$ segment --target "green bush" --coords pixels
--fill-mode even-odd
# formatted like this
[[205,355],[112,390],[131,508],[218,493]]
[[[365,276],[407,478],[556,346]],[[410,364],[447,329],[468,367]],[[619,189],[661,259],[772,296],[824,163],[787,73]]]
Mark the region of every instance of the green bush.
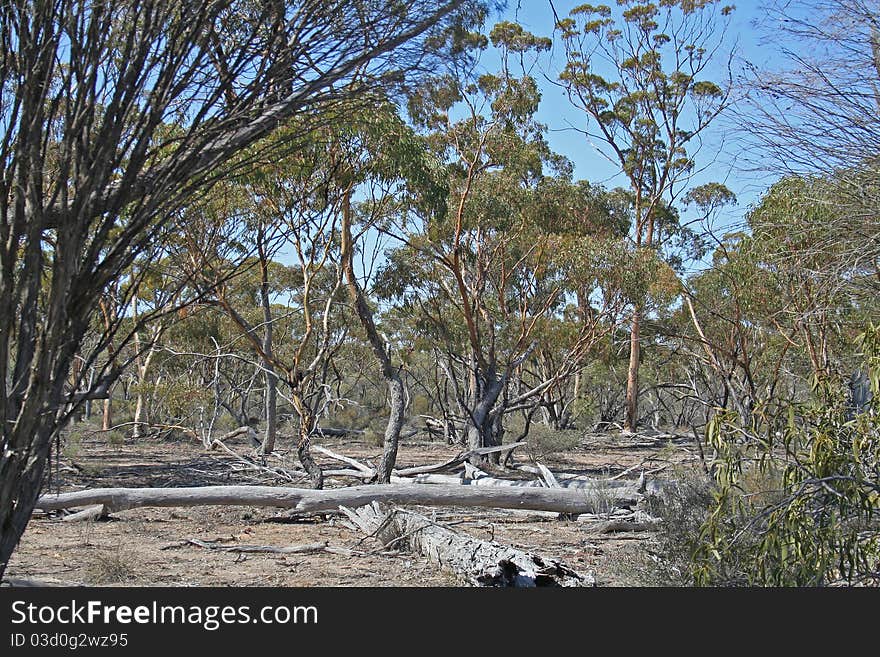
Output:
[[125,435],[123,432],[116,430],[106,432],[105,435],[108,445],[118,448],[122,447],[125,443]]
[[68,459],[76,459],[81,454],[82,448],[82,443],[89,431],[82,429],[70,429],[61,439],[62,443],[61,454]]
[[[648,558],[639,571],[640,584],[654,586],[692,586],[698,583],[694,567],[694,558],[703,548],[703,530],[710,516],[715,498],[713,480],[701,473],[680,468],[670,475],[671,485],[664,488],[662,494],[649,496],[646,500],[645,510],[662,521]],[[712,584],[718,586],[736,586],[748,584],[748,571],[750,567],[742,553],[730,555],[717,569]],[[744,500],[756,500],[773,488],[773,484],[753,475],[741,491]],[[748,518],[746,505],[736,518],[729,519],[733,524],[742,525]]]
[[[526,452],[533,461],[542,461],[555,454],[572,451],[578,448],[581,443],[581,433],[571,430],[556,430],[538,422],[532,422],[526,437]],[[520,417],[510,417],[505,420],[505,437],[513,438],[521,435],[524,427],[524,420]]]
[[[718,413],[707,428],[707,438],[720,454],[715,464],[715,487],[709,513],[701,529],[700,544],[695,551],[693,569],[696,583],[711,585],[728,583],[732,564],[745,564],[741,576],[744,584],[782,586],[819,586],[833,584],[880,584],[880,370],[880,327],[871,326],[860,339],[873,398],[862,412],[854,413],[843,378],[821,377],[814,380],[812,401],[790,404],[782,418],[757,408],[746,428],[734,413]],[[775,483],[759,495],[749,494],[751,480],[765,478]]]

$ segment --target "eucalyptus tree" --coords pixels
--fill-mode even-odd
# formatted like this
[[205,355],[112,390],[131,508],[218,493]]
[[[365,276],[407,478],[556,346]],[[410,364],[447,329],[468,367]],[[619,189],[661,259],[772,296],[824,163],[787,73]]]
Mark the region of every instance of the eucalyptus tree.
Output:
[[[230,271],[241,268],[235,260],[218,257],[198,275],[208,293],[202,301],[222,311],[235,325],[256,356],[266,384],[264,397],[266,429],[262,447],[264,454],[273,451],[276,437],[276,407],[278,393],[290,403],[298,420],[297,453],[317,489],[323,485],[322,472],[310,454],[310,440],[326,405],[332,402],[328,377],[333,375],[332,359],[347,335],[346,323],[337,311],[343,280],[338,237],[342,198],[334,179],[336,166],[328,157],[336,127],[328,126],[315,130],[310,139],[295,152],[264,159],[257,155],[260,165],[230,184],[234,194],[243,196],[239,212],[229,212],[227,207],[209,207],[215,222],[231,224],[229,232],[239,234],[245,252],[254,251],[252,276],[230,276]],[[294,120],[255,147],[273,152],[273,144],[284,141],[301,129]],[[286,267],[277,262],[282,257],[292,263]],[[244,277],[250,278],[250,285],[243,285]],[[279,376],[285,390],[278,390]]]
[[[784,178],[772,186],[748,214],[748,230],[720,239],[712,267],[690,279],[691,292],[681,313],[686,324],[692,319],[694,352],[705,351],[704,367],[723,383],[723,394],[708,420],[705,437],[717,455],[707,469],[714,479],[711,501],[695,546],[693,569],[698,582],[714,584],[814,585],[877,582],[877,545],[878,442],[876,400],[878,385],[877,296],[862,293],[877,277],[872,259],[855,260],[838,235],[840,213],[848,213],[848,205],[839,203],[837,175]],[[862,381],[850,378],[853,371],[861,373]]]
[[[283,120],[297,114],[320,119],[324,106],[400,80],[439,52],[459,30],[456,10],[463,0],[422,0],[392,5],[361,0],[301,1],[257,3],[246,0],[58,0],[54,2],[11,0],[0,5],[0,205],[0,569],[2,573],[26,525],[40,489],[51,442],[76,407],[90,397],[102,396],[120,373],[117,367],[105,367],[87,392],[71,393],[65,383],[103,291],[121,276],[134,259],[172,227],[176,209],[223,174],[230,157],[272,131]],[[118,351],[132,336],[118,335],[123,316],[106,329],[95,350],[82,356],[88,366],[113,341]]]
[[[685,191],[698,166],[695,157],[707,128],[729,103],[731,87],[729,76],[721,85],[706,78],[712,74],[711,66],[723,53],[726,29],[732,9],[717,0],[666,0],[662,2],[619,0],[616,12],[610,6],[585,4],[575,7],[567,18],[556,17],[566,56],[566,66],[558,78],[572,102],[588,119],[583,134],[618,168],[630,187],[632,207],[631,249],[660,252],[664,245],[660,227],[664,217],[677,223],[677,217],[666,212]],[[645,312],[644,299],[633,298],[626,398],[625,427],[634,430],[638,417],[640,335]]]
[[[789,188],[797,184],[791,176],[804,177],[801,201],[813,201],[813,209],[826,208],[818,226],[809,227],[813,237],[788,246],[799,248],[798,258],[821,260],[823,252],[834,253],[834,259],[825,259],[824,276],[827,284],[835,277],[854,296],[869,300],[880,292],[880,169],[880,112],[877,107],[880,84],[880,6],[875,2],[860,0],[823,0],[780,2],[767,2],[761,22],[768,51],[774,55],[768,64],[748,64],[741,81],[747,93],[735,116],[743,153],[751,155],[746,164],[759,173],[787,177]],[[785,232],[783,215],[777,211],[777,232]],[[861,275],[866,269],[874,271],[874,276]],[[799,199],[797,213],[805,207]]]
[[[335,143],[331,146],[331,160],[342,197],[340,224],[340,257],[351,303],[387,388],[389,415],[383,438],[383,455],[377,470],[377,480],[382,483],[390,482],[406,412],[406,390],[402,371],[406,363],[404,358],[394,356],[392,346],[380,329],[380,320],[372,304],[371,275],[377,263],[377,249],[372,250],[372,258],[368,263],[366,241],[391,227],[397,218],[414,210],[431,211],[444,205],[445,182],[438,174],[438,164],[424,141],[403,120],[388,99],[377,98],[373,110],[340,121]],[[361,256],[363,275],[359,277],[355,263],[357,253]],[[356,194],[362,199],[353,203]]]
[[[401,245],[391,251],[377,283],[379,293],[413,315],[421,333],[431,338],[439,352],[438,362],[453,387],[458,406],[465,416],[467,441],[473,449],[501,444],[504,414],[531,404],[560,379],[574,373],[588,352],[597,331],[603,330],[600,311],[578,326],[566,344],[556,346],[564,355],[553,372],[537,376],[527,365],[543,342],[552,337],[547,328],[559,319],[573,289],[566,268],[574,256],[563,247],[563,231],[553,231],[566,221],[579,224],[586,233],[608,220],[588,186],[572,184],[570,163],[550,151],[544,136],[545,129],[534,117],[541,96],[527,66],[535,54],[550,48],[550,41],[530,34],[514,23],[504,22],[495,26],[488,38],[473,34],[472,45],[484,49],[490,39],[501,55],[501,71],[470,78],[465,70],[433,79],[409,102],[412,118],[445,169],[449,196],[441,207],[407,213],[395,233]],[[518,60],[523,70],[520,76],[513,74]]]

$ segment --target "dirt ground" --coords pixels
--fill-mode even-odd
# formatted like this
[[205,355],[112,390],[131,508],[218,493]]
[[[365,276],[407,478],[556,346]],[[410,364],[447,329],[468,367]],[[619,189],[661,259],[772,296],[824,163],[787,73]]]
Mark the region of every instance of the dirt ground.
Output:
[[[369,586],[424,587],[460,585],[456,579],[413,553],[385,550],[373,539],[362,536],[332,515],[289,516],[282,510],[267,508],[194,507],[190,508],[148,508],[116,513],[104,521],[64,522],[60,514],[36,513],[7,569],[6,579],[59,584],[158,586]],[[290,485],[219,451],[205,451],[200,444],[178,440],[145,440],[138,443],[111,444],[99,433],[82,439],[73,453],[62,454],[52,479],[52,492],[116,486],[153,487],[235,484]],[[412,507],[464,533],[559,559],[578,572],[593,574],[599,586],[635,585],[628,563],[642,555],[652,536],[650,532],[597,534],[588,523],[550,518],[519,511]],[[694,459],[694,446],[685,439],[675,440],[646,436],[586,435],[577,449],[545,456],[543,462],[554,471],[609,477],[635,467],[625,478],[637,478],[641,470],[651,470]],[[209,549],[187,542],[191,539],[228,545],[295,546],[322,542],[352,551],[351,556],[324,552],[309,554],[238,553]],[[404,442],[399,452],[398,468],[442,462],[460,452],[460,448],[437,442]],[[320,444],[361,461],[376,463],[382,449],[348,438],[323,440]],[[243,438],[227,444],[239,454],[253,453]],[[318,462],[327,469],[346,466],[315,452]],[[518,449],[514,462],[530,463],[529,453]],[[329,480],[328,487],[353,482]],[[293,451],[279,462],[296,457]],[[663,470],[650,476],[663,478]]]

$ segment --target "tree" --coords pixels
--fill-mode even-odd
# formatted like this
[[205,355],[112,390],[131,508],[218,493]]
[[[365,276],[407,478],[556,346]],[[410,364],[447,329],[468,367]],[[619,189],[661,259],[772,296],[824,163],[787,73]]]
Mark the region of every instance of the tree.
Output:
[[693,570],[698,582],[780,585],[876,584],[880,577],[877,522],[878,494],[878,351],[877,310],[880,198],[877,182],[880,129],[877,110],[877,84],[880,79],[880,39],[877,3],[848,0],[819,2],[772,2],[765,23],[779,47],[781,67],[772,71],[749,65],[743,80],[748,95],[737,116],[745,151],[760,156],[749,163],[763,173],[783,174],[749,215],[751,234],[743,237],[737,250],[750,259],[751,275],[740,283],[745,287],[758,280],[741,298],[768,290],[745,330],[765,327],[784,339],[781,351],[789,353],[790,399],[761,399],[745,420],[739,412],[719,412],[707,428],[707,437],[720,456],[715,463],[713,500],[697,542]]
[[[619,168],[629,184],[632,197],[631,249],[660,252],[664,245],[659,229],[666,209],[683,193],[696,169],[695,153],[699,151],[700,137],[728,103],[731,85],[721,86],[704,78],[723,45],[727,19],[733,8],[721,6],[718,0],[646,2],[635,0],[620,0],[621,14],[616,17],[609,6],[583,4],[572,10],[570,17],[556,20],[566,51],[566,66],[559,78],[572,103],[588,117],[589,125],[583,134],[608,146],[602,153]],[[644,313],[644,299],[633,298],[626,397],[625,428],[634,431],[638,418],[640,336]]]
[[781,413],[762,414],[759,410],[744,432],[734,413],[718,413],[706,431],[711,445],[718,450],[713,498],[694,553],[693,571],[698,584],[735,584],[780,586],[875,585],[880,581],[880,526],[878,522],[880,435],[880,330],[873,323],[858,337],[857,346],[873,396],[856,413],[846,385],[838,379],[817,379],[808,400],[787,405]]
[[[173,1],[13,0],[0,7],[0,112],[5,130],[0,149],[0,574],[24,530],[40,488],[51,442],[78,404],[106,393],[119,374],[118,368],[106,367],[85,394],[68,391],[65,383],[101,295],[149,245],[159,242],[173,224],[175,211],[221,176],[232,155],[266,135],[285,119],[298,113],[320,121],[322,109],[342,98],[355,98],[371,87],[390,84],[434,55],[457,33],[455,11],[464,2],[415,0],[402,6],[356,0],[325,2]],[[118,351],[132,336],[120,334],[122,314],[105,331],[96,351],[84,356],[83,373],[112,339]]]
[[[500,445],[505,414],[531,406],[558,381],[577,372],[597,334],[606,329],[602,309],[590,314],[554,348],[559,355],[551,372],[529,368],[529,361],[553,338],[552,327],[561,319],[574,288],[571,272],[576,270],[577,250],[566,248],[593,233],[599,233],[613,224],[591,186],[572,182],[570,163],[550,151],[544,136],[545,128],[534,119],[540,97],[536,81],[526,70],[531,54],[549,49],[550,41],[530,34],[517,25],[504,21],[495,26],[489,37],[501,56],[501,71],[472,78],[463,70],[431,80],[410,102],[410,112],[440,162],[444,162],[449,196],[441,207],[417,209],[403,216],[394,234],[403,244],[389,253],[389,262],[380,273],[378,287],[385,299],[393,299],[416,320],[420,333],[429,336],[438,351],[437,363],[448,379],[465,424],[466,439],[471,449]],[[486,48],[488,39],[475,34],[471,42],[478,48]],[[524,69],[521,77],[513,74],[517,59]],[[563,228],[566,223],[576,227],[577,238]]]
[[877,86],[880,81],[880,9],[875,2],[860,0],[773,0],[766,4],[766,15],[762,23],[766,44],[774,50],[773,69],[747,63],[741,83],[747,92],[736,113],[743,145],[759,158],[748,162],[759,170],[791,174],[827,173],[835,169],[851,168],[870,161],[875,161],[880,150],[880,117],[877,110]]
[[[877,93],[880,86],[880,10],[876,3],[859,0],[817,0],[809,3],[799,0],[788,2],[770,2],[764,23],[770,45],[775,47],[777,66],[771,69],[748,65],[741,81],[746,93],[736,116],[743,153],[759,154],[747,163],[760,173],[823,179],[823,203],[834,205],[823,230],[837,254],[834,266],[845,282],[851,278],[846,272],[873,269],[873,276],[856,276],[850,292],[875,297],[880,289],[880,184],[880,116]],[[811,242],[807,248],[820,252],[828,243]]]
[[[387,99],[378,98],[373,112],[340,122],[339,141],[333,144],[332,152],[342,193],[340,236],[340,257],[352,305],[376,360],[387,388],[389,413],[383,439],[383,455],[377,470],[377,480],[382,483],[390,482],[406,411],[406,389],[402,373],[404,362],[395,363],[391,347],[378,328],[376,314],[368,301],[368,295],[355,270],[355,252],[368,233],[388,224],[390,215],[405,211],[407,207],[430,207],[442,202],[441,195],[445,189],[432,170],[435,163],[425,144],[401,118]],[[351,200],[357,190],[366,198],[355,207]],[[353,228],[357,220],[357,233]]]

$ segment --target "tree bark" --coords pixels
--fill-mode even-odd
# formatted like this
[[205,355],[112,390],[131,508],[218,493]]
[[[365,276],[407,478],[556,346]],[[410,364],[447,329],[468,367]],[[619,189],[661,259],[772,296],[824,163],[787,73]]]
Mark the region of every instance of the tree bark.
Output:
[[297,452],[299,460],[305,470],[309,476],[313,486],[317,490],[322,489],[324,484],[324,478],[322,470],[315,461],[310,452],[310,446],[311,422],[310,418],[301,416],[300,419],[301,424],[300,431],[300,438],[297,445]]
[[268,267],[268,256],[266,252],[264,240],[265,236],[262,225],[258,233],[258,248],[259,252],[261,281],[260,289],[261,303],[263,315],[263,346],[265,378],[266,386],[265,409],[266,428],[261,450],[264,455],[274,452],[277,429],[277,386],[278,380],[273,363],[274,358],[273,349],[273,321],[270,301]]
[[[0,462],[0,578],[5,571],[8,561],[27,525],[39,494],[53,438],[58,429],[51,416],[35,414],[25,417],[10,430],[9,443],[16,446],[31,445],[29,450],[21,448],[6,455]],[[32,400],[37,409],[46,406],[45,400]],[[56,399],[60,398],[60,390],[56,390]]]
[[[136,354],[135,361],[137,376],[136,404],[132,429],[132,438],[138,440],[141,436],[141,426],[144,421],[144,417],[148,415],[146,407],[146,397],[144,390],[146,383],[146,378],[150,363],[155,352],[153,348],[163,329],[161,323],[152,335],[148,353],[144,357],[140,331],[135,329],[133,336]],[[132,307],[134,323],[138,323],[139,290],[135,290],[132,300]]]
[[138,374],[138,386],[136,396],[136,407],[133,422],[132,437],[136,439],[141,436],[141,426],[149,422],[149,415],[146,396],[144,390],[147,375],[153,357],[155,353],[152,343],[146,357],[142,357],[139,332],[135,332],[135,345],[138,352],[136,359],[136,366]]
[[560,562],[496,543],[474,538],[447,528],[422,515],[402,510],[383,511],[376,502],[368,506],[353,510],[342,508],[350,520],[367,535],[374,536],[387,548],[398,548],[405,545],[472,586],[493,587],[552,587],[595,586],[593,576],[579,574]]
[[[92,400],[87,398],[84,405],[84,420],[89,421],[91,418],[91,412]],[[88,390],[91,391],[94,385],[95,367],[93,364],[90,368],[88,387]]]
[[[497,430],[496,415],[491,412],[506,383],[495,375],[495,370],[492,366],[484,384],[478,388],[479,397],[469,417],[467,432],[469,449],[473,451],[481,448],[498,446],[500,442],[500,436]],[[476,454],[469,459],[475,466],[486,461],[489,456]],[[497,463],[497,454],[493,458]]]

